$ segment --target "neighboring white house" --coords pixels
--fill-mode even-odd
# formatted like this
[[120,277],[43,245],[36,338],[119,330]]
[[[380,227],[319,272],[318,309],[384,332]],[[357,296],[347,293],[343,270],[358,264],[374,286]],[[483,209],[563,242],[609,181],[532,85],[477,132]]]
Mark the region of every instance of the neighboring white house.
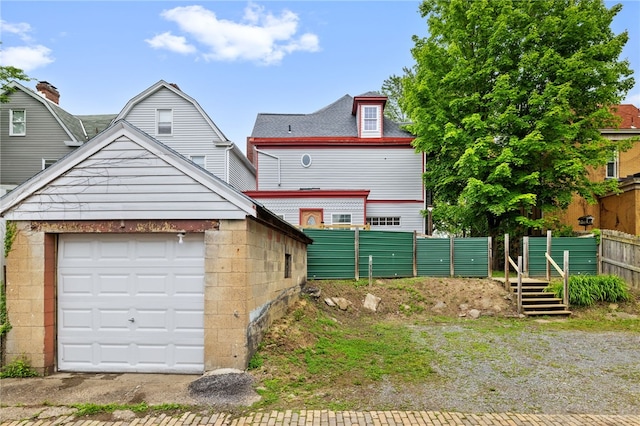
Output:
[[255,169],[235,143],[230,142],[195,100],[180,90],[179,86],[161,80],[131,99],[116,118],[125,120],[199,165],[241,191],[255,189]]
[[376,92],[369,92],[355,97],[346,95],[319,111],[309,114],[259,114],[247,144],[247,155],[257,169],[257,191],[244,191],[249,196],[260,201],[268,208],[292,224],[302,226],[330,225],[334,224],[371,225],[371,229],[377,229],[425,232],[425,192],[422,180],[424,168],[423,156],[412,147],[413,136],[383,114],[387,98]]

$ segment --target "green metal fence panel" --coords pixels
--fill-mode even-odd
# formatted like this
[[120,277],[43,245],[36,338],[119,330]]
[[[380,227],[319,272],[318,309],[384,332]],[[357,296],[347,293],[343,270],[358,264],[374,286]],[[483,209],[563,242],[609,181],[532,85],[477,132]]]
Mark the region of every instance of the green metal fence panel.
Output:
[[313,239],[313,244],[308,246],[307,255],[307,279],[353,279],[355,276],[355,231],[351,230],[329,230],[305,229],[304,233]]
[[[564,260],[564,251],[569,250],[569,275],[579,275],[584,274],[593,275],[597,275],[597,244],[595,238],[563,237],[551,237],[551,257],[562,269]],[[547,246],[547,237],[529,237],[529,260],[528,265],[530,277],[546,277],[546,261],[545,254]],[[559,273],[551,266],[551,275],[559,278]]]
[[369,257],[371,254],[373,261],[372,276],[381,278],[402,277],[413,277],[413,232],[377,231],[361,231],[359,234],[359,273],[361,279],[369,276]]
[[450,276],[450,238],[419,238],[417,241],[417,270],[418,276],[443,277]]
[[488,237],[475,237],[473,238],[454,238],[454,275],[462,277],[480,277],[484,278],[489,276],[489,262],[488,258],[489,254]]

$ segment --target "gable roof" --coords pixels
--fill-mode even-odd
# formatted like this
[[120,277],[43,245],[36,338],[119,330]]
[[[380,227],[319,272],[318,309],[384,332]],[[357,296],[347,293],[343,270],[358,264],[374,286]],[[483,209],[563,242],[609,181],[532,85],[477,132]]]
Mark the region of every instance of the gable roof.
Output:
[[640,108],[639,108],[632,104],[622,104],[620,105],[616,105],[613,109],[614,114],[615,114],[622,118],[622,120],[619,126],[620,129],[640,129]]
[[[257,138],[290,138],[313,137],[345,137],[358,138],[358,131],[356,117],[352,114],[354,101],[354,97],[347,94],[329,105],[315,112],[308,114],[288,114],[258,113],[251,136]],[[401,129],[399,124],[385,117],[383,127],[385,138],[414,138],[409,132]],[[370,97],[383,101],[385,97],[376,92],[368,92],[355,98],[363,98]]]
[[[63,130],[69,137],[69,141],[79,145],[85,142],[93,136],[106,128],[111,122],[116,114],[104,115],[80,116],[76,116],[68,112],[55,103],[34,91],[15,81],[7,83],[7,87],[14,90],[20,90],[42,104],[51,114],[60,125]],[[96,130],[93,135],[87,132],[87,123],[92,128]]]
[[194,98],[193,98],[182,92],[176,84],[167,83],[166,81],[161,80],[156,83],[131,99],[117,116],[115,120],[125,119],[132,108],[147,98],[160,90],[165,89],[170,91],[193,105],[205,119],[208,124],[222,141],[230,141],[215,124]]

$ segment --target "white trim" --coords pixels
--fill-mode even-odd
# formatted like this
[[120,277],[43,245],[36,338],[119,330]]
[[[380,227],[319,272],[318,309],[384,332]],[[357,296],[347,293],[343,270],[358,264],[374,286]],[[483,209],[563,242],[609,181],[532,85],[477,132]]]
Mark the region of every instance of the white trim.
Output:
[[[332,225],[337,224],[342,224],[349,225],[353,224],[353,214],[349,212],[334,212],[336,213],[331,213],[331,223]],[[336,222],[334,220],[334,216],[338,216],[336,215],[345,216],[349,215],[349,222],[340,222],[342,221]]]
[[[617,150],[612,156],[613,158],[609,160],[605,166],[605,179],[617,179],[619,174],[619,156]],[[613,174],[609,174],[609,166],[612,165],[613,167]]]
[[[40,170],[44,170],[49,167],[53,165],[58,160],[54,159],[48,159],[42,158],[42,169]],[[47,163],[49,163],[48,165],[47,167]]]
[[[26,129],[27,125],[26,112],[27,112],[25,108],[21,108],[17,109],[10,109],[9,112],[9,136],[26,136]],[[14,112],[18,112],[16,111],[21,111],[23,114],[23,122],[22,120],[23,128],[23,132],[19,133],[15,133],[14,130]]]
[[[173,136],[174,124],[174,116],[173,109],[169,108],[156,108],[156,124],[155,128],[156,132],[156,136],[160,137],[169,136]],[[161,121],[160,118],[161,112],[168,112],[170,115],[170,121]],[[168,132],[161,132],[161,123],[169,123],[170,127]],[[164,124],[163,130],[167,126]]]

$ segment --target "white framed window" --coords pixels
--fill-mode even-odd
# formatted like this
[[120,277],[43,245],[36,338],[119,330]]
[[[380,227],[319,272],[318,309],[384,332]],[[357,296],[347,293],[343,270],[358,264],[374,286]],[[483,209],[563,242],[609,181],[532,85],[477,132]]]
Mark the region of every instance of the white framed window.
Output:
[[172,135],[173,123],[173,109],[157,109],[157,135]]
[[57,160],[53,159],[44,159],[43,157],[42,162],[42,170],[43,170],[49,167],[54,164]]
[[203,155],[193,155],[189,157],[191,161],[195,163],[197,165],[203,168],[205,168],[205,156]]
[[10,122],[9,135],[12,136],[26,136],[26,110],[22,109],[18,109],[14,110],[9,110],[9,124]]
[[379,131],[379,106],[364,106],[362,110],[363,112],[363,130],[367,132],[372,132]]
[[349,224],[349,226],[352,222],[351,221],[352,215],[349,213],[335,213],[333,214],[332,215],[332,224]]
[[400,226],[400,217],[367,217],[366,220],[369,225],[374,226]]
[[614,152],[607,163],[606,168],[606,173],[605,178],[608,179],[617,179],[618,177],[618,156],[617,152]]

